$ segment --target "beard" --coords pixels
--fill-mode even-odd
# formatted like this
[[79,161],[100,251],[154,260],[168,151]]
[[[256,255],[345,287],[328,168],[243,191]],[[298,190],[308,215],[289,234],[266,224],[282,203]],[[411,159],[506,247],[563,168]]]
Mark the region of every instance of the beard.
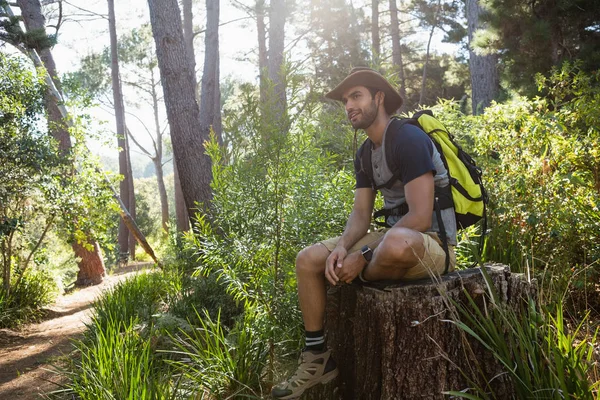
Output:
[[375,120],[377,116],[377,107],[374,100],[372,100],[371,104],[366,108],[362,110],[357,121],[355,122],[350,121],[353,128],[356,129],[365,129],[372,125]]

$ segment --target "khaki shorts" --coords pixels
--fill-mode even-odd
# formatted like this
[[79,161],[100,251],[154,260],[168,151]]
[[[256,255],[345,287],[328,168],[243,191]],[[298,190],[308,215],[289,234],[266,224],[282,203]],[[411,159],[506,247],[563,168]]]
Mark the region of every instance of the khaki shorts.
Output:
[[[430,277],[430,274],[440,275],[444,273],[446,256],[440,240],[435,232],[420,233],[423,235],[425,251],[423,259],[416,265],[408,269],[402,280],[415,280]],[[360,250],[365,245],[367,245],[383,237],[389,228],[376,231],[369,232],[347,251],[349,253]],[[454,270],[456,263],[456,258],[454,246],[448,245],[449,250],[450,260],[448,270],[449,273]],[[320,242],[331,252],[336,246],[340,237],[329,239]]]

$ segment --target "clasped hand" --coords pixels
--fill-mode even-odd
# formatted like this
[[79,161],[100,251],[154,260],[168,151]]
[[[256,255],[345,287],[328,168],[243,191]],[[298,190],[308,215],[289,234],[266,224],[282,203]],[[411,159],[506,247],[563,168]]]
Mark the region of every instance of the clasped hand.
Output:
[[359,251],[354,252],[348,255],[346,249],[342,247],[336,247],[329,256],[326,261],[325,278],[334,286],[340,281],[348,283],[355,279],[364,268],[366,266],[367,262]]

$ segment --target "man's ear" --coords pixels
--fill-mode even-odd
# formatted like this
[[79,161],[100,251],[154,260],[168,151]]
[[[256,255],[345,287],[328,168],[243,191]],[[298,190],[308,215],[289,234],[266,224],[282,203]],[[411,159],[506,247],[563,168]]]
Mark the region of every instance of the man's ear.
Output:
[[385,93],[382,91],[378,91],[375,95],[375,101],[379,109],[380,104],[382,106],[384,105],[385,97]]

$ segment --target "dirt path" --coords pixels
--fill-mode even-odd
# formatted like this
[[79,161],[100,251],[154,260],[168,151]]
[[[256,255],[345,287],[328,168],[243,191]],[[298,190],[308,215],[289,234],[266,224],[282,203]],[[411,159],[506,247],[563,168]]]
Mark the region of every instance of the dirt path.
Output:
[[141,263],[123,268],[106,277],[102,284],[78,290],[71,294],[60,297],[50,309],[47,319],[40,323],[26,326],[17,332],[0,328],[0,399],[39,399],[41,393],[47,393],[58,389],[57,385],[51,382],[59,381],[59,376],[48,370],[59,358],[70,353],[73,349],[71,340],[81,336],[91,315],[91,304],[100,294],[126,278],[151,265],[147,263]]

